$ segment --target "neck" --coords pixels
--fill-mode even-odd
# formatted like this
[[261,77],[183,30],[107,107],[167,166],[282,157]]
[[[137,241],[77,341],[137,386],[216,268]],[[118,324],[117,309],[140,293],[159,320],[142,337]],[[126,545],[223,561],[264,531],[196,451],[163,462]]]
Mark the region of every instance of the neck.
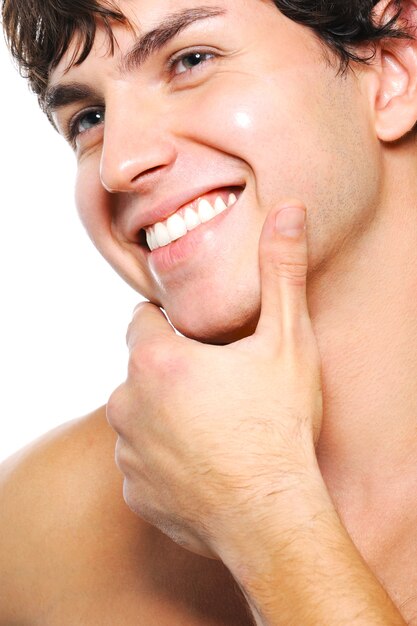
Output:
[[312,318],[322,357],[323,368],[324,418],[317,454],[321,471],[331,494],[342,507],[354,505],[357,510],[382,507],[389,489],[400,497],[401,490],[411,489],[411,481],[417,482],[417,439],[416,434],[417,410],[417,196],[415,181],[416,163],[394,154],[390,165],[395,183],[385,189],[373,223],[359,241],[348,251],[344,252],[311,284],[309,298]]

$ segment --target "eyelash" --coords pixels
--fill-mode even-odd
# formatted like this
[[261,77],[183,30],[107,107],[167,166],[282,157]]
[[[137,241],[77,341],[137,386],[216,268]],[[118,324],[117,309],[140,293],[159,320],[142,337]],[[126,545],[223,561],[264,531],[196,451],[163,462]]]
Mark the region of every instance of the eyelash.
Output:
[[71,145],[75,146],[75,141],[79,135],[83,134],[88,131],[78,131],[77,127],[80,122],[90,114],[97,112],[100,112],[100,114],[104,114],[104,107],[96,106],[97,107],[92,106],[77,113],[69,120],[65,134],[67,139]]
[[[218,55],[212,51],[196,50],[193,49],[186,52],[183,52],[177,56],[174,56],[168,61],[167,66],[168,72],[171,77],[180,77],[199,70],[200,65],[205,65],[208,61],[217,57]],[[77,126],[87,115],[99,111],[104,114],[104,107],[91,107],[85,109],[76,114],[69,121],[66,132],[66,138],[74,147],[76,139],[80,135],[88,131],[78,131]],[[203,61],[194,67],[188,69],[183,72],[175,73],[174,69],[176,65],[188,58],[197,55],[204,57],[210,56],[212,58],[204,61]],[[101,125],[102,122],[96,126]]]
[[[218,55],[211,51],[195,49],[191,49],[190,51],[183,52],[176,56],[174,55],[168,62],[168,70],[171,76],[173,73],[174,67],[180,62],[185,60],[186,58],[198,55],[205,56],[211,56],[213,60]],[[174,76],[179,76],[185,74],[189,72],[193,72],[194,68],[192,68],[187,71],[176,74]],[[205,65],[207,62],[207,60],[202,62],[203,63],[194,67],[198,68],[201,65]]]

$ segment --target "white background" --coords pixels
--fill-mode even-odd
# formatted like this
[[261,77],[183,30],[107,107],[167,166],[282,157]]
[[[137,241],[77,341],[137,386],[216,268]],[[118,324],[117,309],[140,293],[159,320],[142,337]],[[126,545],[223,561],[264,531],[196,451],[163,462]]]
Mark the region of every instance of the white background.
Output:
[[58,424],[82,415],[105,403],[111,392],[125,377],[127,358],[125,333],[134,305],[141,299],[114,272],[99,255],[91,243],[78,220],[73,199],[75,160],[71,150],[53,129],[38,107],[37,102],[13,66],[0,35],[0,68],[1,84],[0,107],[0,195],[1,226],[0,231],[0,460]]

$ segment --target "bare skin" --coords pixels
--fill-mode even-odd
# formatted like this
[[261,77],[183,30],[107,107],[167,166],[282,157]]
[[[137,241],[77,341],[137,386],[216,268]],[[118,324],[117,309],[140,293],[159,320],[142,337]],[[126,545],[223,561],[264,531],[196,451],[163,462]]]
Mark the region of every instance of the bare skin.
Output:
[[[417,234],[415,224],[417,156],[413,139],[400,141],[417,120],[415,47],[411,44],[398,51],[379,50],[379,62],[356,77],[337,81],[312,37],[294,25],[280,24],[277,13],[262,13],[257,2],[247,0],[248,21],[239,22],[245,41],[261,41],[244,72],[241,65],[250,46],[231,56],[220,72],[209,68],[200,102],[198,89],[180,89],[174,102],[171,90],[136,89],[153,85],[162,58],[151,59],[143,73],[119,77],[116,61],[102,54],[103,40],[87,62],[65,74],[65,59],[53,79],[91,83],[107,100],[106,123],[79,139],[78,203],[82,218],[99,250],[131,284],[168,310],[178,327],[195,337],[215,342],[250,334],[259,306],[256,258],[260,228],[266,213],[279,196],[296,192],[307,203],[313,236],[309,288],[310,311],[323,362],[324,411],[322,432],[316,449],[320,469],[335,506],[355,544],[408,623],[417,625],[416,444],[415,438],[417,341],[415,310]],[[100,413],[37,446],[25,461],[16,459],[17,475],[5,478],[3,553],[13,555],[3,566],[1,590],[6,589],[4,624],[31,624],[82,623],[165,623],[153,611],[165,611],[167,624],[246,624],[232,604],[236,595],[216,574],[226,575],[221,566],[182,551],[131,514],[121,500],[121,478],[113,464],[115,438]],[[176,183],[184,188],[191,162],[204,164],[202,181],[218,182],[218,171],[240,172],[246,184],[246,203],[228,228],[238,228],[240,246],[213,254],[207,237],[204,258],[189,263],[185,280],[175,280],[166,272],[155,278],[136,242],[128,239],[128,218],[160,200]],[[178,3],[135,0],[146,27]],[[194,599],[181,600],[196,569],[204,579],[197,593],[204,603],[216,588],[216,601],[193,613]],[[148,583],[163,575],[182,586],[170,599]],[[69,513],[74,534],[87,537],[80,565],[74,546],[66,547]],[[248,290],[231,301],[237,270],[243,266]],[[228,46],[230,29],[212,30],[209,37],[221,48]],[[214,105],[224,95],[221,107],[228,130],[235,119],[234,133],[224,132]],[[52,520],[56,533],[31,554],[21,552],[43,540]],[[80,104],[60,111],[58,122],[63,127]],[[191,38],[184,36],[180,48],[200,43],[198,27]],[[160,570],[148,548],[154,541],[161,549]],[[276,87],[274,106],[265,99],[265,85]],[[132,41],[119,31],[120,49],[128,49]],[[207,611],[224,606],[226,615],[211,618]],[[150,122],[162,110],[165,127]],[[269,166],[272,160],[280,165],[280,180]],[[130,597],[118,605],[122,589],[129,589]],[[282,36],[268,30],[273,19]],[[199,119],[189,116],[198,103]],[[15,524],[26,510],[27,523]],[[302,75],[287,70],[292,62]],[[86,598],[98,584],[101,592]],[[217,237],[225,245],[227,232]],[[133,616],[119,617],[131,609]],[[230,0],[232,13],[238,5]],[[172,570],[166,566],[171,554]],[[276,55],[268,54],[274,44]]]
[[[226,569],[218,562],[200,557],[182,549],[130,511],[122,499],[122,477],[114,465],[115,435],[106,422],[104,408],[91,415],[63,426],[5,462],[2,469],[0,525],[0,551],[2,555],[0,575],[0,626],[74,626],[154,625],[217,626],[249,626],[253,623],[246,610],[246,603]],[[350,520],[347,526],[362,554],[396,603],[408,624],[417,625],[417,575],[415,568],[417,545],[416,526],[417,512],[415,504],[409,504],[406,519],[399,514],[395,523],[384,525],[378,520]],[[392,521],[397,511],[386,506],[383,519]]]
[[0,590],[0,626],[66,626],[163,625],[210,626],[252,624],[245,607],[245,602],[227,570],[221,563],[200,557],[180,548],[157,530],[143,521],[129,510],[122,497],[122,477],[114,463],[115,434],[107,424],[104,408],[91,415],[58,428],[2,465],[0,527]]

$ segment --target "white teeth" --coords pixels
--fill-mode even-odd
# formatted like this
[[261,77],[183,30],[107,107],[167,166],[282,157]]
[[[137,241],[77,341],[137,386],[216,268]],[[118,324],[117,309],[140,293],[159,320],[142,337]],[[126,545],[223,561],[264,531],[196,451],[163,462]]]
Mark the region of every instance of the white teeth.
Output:
[[146,234],[146,239],[148,247],[152,250],[154,249],[153,245],[152,245],[153,243],[152,238],[153,240],[152,234],[153,236],[152,229],[153,228],[149,228],[145,230]]
[[155,231],[154,227],[152,227],[151,232],[151,243],[154,249],[158,248],[158,245],[157,240],[155,235]]
[[217,196],[214,207],[215,214],[217,215],[224,211],[227,207],[221,196]]
[[160,222],[154,225],[154,231],[156,242],[159,247],[165,246],[171,242],[171,239],[167,227],[162,223]]
[[158,247],[158,244],[155,235],[154,231],[154,227],[149,227],[151,228],[146,229],[146,237],[147,243],[151,251]]
[[175,241],[187,233],[187,228],[186,224],[184,220],[178,212],[168,218],[166,223],[168,231],[171,241]]
[[208,222],[210,220],[216,215],[214,210],[210,203],[205,199],[201,199],[198,203],[198,214],[200,219],[202,223]]
[[217,196],[214,203],[214,208],[206,198],[199,199],[197,203],[198,208],[198,212],[188,206],[172,215],[163,222],[159,222],[145,229],[147,242],[148,246],[151,251],[164,246],[184,236],[187,232],[192,230],[201,224],[209,221],[237,202],[237,197],[234,193],[230,193],[227,200],[227,204],[221,195]]
[[192,230],[202,223],[195,211],[189,207],[187,207],[184,212],[184,220],[188,231]]
[[229,196],[228,200],[228,204],[227,206],[229,207],[236,203],[237,202],[237,198],[235,194],[233,193],[232,192]]

